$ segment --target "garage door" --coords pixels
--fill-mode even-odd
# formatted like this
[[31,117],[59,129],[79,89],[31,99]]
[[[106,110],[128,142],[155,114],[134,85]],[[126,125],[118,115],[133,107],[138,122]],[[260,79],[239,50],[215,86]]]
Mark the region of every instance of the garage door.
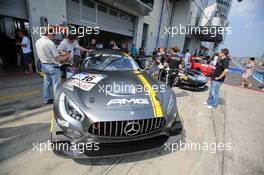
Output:
[[0,15],[6,16],[13,17],[21,19],[23,19],[27,20],[28,18],[26,2],[26,0],[1,0],[0,7]]
[[128,36],[133,37],[134,33],[134,24],[135,19],[133,16],[126,14],[125,13],[112,8],[94,1],[88,0],[67,0],[67,18],[69,23],[78,25],[83,26],[91,26],[95,27],[96,26],[100,27],[100,30],[102,30],[119,34]]

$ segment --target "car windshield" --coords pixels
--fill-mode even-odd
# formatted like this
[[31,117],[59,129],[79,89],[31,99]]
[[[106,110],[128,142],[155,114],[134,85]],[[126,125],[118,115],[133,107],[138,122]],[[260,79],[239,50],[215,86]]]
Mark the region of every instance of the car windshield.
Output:
[[205,64],[207,62],[205,60],[201,59],[195,59],[193,60],[197,63]]
[[138,65],[135,62],[131,57],[125,57],[120,55],[108,54],[99,54],[97,55],[96,55],[89,57],[83,62],[82,67],[86,69],[92,70],[109,71],[120,71],[137,70],[139,69]]

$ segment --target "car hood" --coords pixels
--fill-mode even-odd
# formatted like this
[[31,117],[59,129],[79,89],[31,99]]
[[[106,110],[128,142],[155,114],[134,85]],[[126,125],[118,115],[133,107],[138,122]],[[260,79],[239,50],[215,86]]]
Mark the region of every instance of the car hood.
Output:
[[[131,110],[144,109],[155,108],[155,104],[152,104],[151,100],[152,96],[144,89],[144,83],[140,80],[139,76],[143,76],[149,85],[153,87],[160,87],[160,84],[147,74],[143,72],[136,73],[133,71],[104,71],[98,72],[84,71],[80,71],[65,82],[63,86],[63,90],[77,105],[82,106],[86,108],[102,110]],[[155,90],[156,98],[162,106],[163,99],[162,94],[160,90]]]
[[201,66],[205,68],[215,69],[213,68],[215,67],[209,64],[201,63]]
[[183,71],[178,74],[183,77],[183,76],[187,77],[192,80],[202,83],[206,83],[208,82],[208,78],[205,76],[200,72],[190,69],[184,69]]

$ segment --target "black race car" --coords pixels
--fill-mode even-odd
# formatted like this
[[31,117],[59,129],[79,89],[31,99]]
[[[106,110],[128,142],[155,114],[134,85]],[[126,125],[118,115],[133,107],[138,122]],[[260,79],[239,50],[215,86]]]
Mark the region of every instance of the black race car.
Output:
[[173,85],[185,89],[194,90],[196,91],[208,89],[206,85],[208,81],[208,78],[202,74],[202,73],[192,69],[188,68],[185,69],[177,70],[176,71],[167,69],[161,69],[159,75],[159,80],[163,82],[167,83],[168,80],[167,79],[169,74],[177,74],[178,71],[178,76],[175,76],[174,82]]

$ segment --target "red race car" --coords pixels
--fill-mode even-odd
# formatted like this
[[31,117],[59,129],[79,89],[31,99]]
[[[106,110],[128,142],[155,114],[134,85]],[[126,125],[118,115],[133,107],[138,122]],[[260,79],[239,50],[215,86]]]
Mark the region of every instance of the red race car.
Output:
[[191,60],[191,68],[202,73],[207,76],[211,76],[212,72],[214,71],[215,67],[209,64],[207,64],[207,63],[204,59],[197,57],[193,57]]

